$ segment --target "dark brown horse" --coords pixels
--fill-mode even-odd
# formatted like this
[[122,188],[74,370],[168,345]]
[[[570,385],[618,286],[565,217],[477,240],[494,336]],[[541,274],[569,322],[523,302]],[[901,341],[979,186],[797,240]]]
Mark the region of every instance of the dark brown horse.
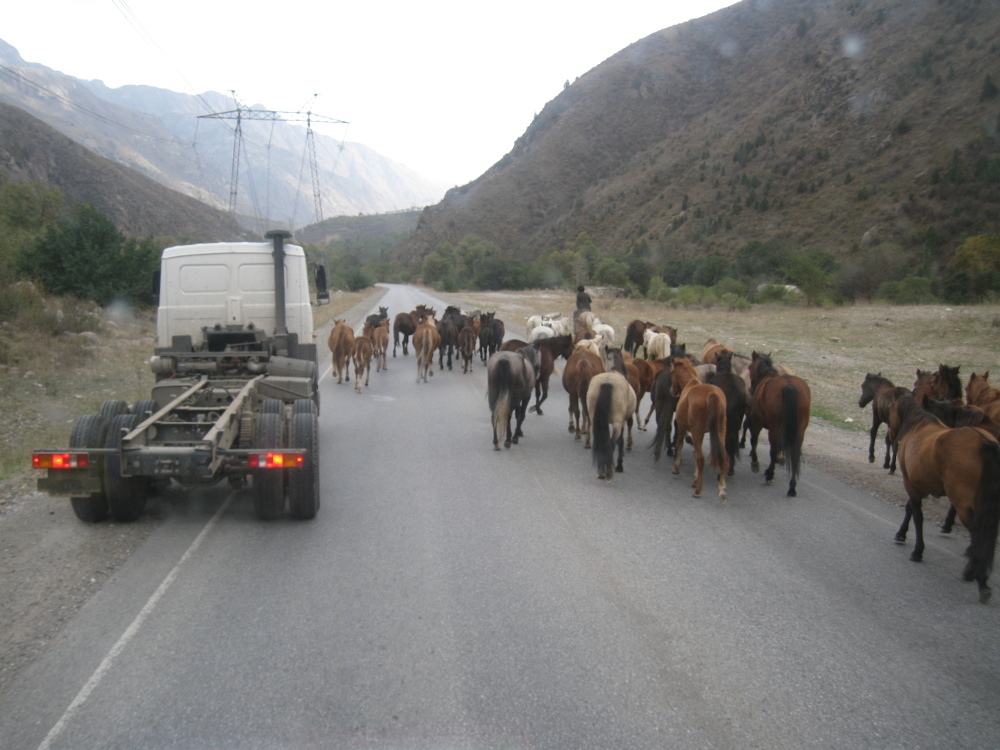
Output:
[[908,389],[896,386],[888,379],[879,374],[867,373],[861,387],[861,394],[858,404],[860,409],[872,403],[872,426],[869,432],[870,440],[868,453],[869,463],[875,463],[875,445],[879,428],[884,422],[887,426],[885,441],[885,455],[883,467],[894,474],[896,469],[898,445],[888,426],[892,407],[896,400],[904,394],[912,394]]
[[968,562],[963,572],[964,580],[977,582],[980,602],[987,603],[992,592],[986,583],[993,563],[1000,519],[1000,443],[986,431],[975,427],[948,427],[918,404],[911,396],[903,396],[894,405],[891,423],[899,442],[899,462],[908,499],[903,522],[894,539],[899,543],[904,543],[911,516],[914,522],[916,541],[910,560],[920,561],[924,550],[922,500],[929,495],[948,498],[970,534],[970,543],[966,551]]
[[747,416],[749,402],[747,386],[743,378],[732,371],[732,362],[733,352],[719,352],[716,361],[716,372],[710,376],[707,382],[720,388],[726,397],[726,423],[725,446],[729,461],[728,465],[729,475],[734,475],[734,466],[739,457],[740,446],[739,442],[740,430]]
[[408,313],[404,312],[398,313],[395,317],[393,324],[393,356],[396,357],[396,350],[400,343],[399,338],[402,335],[402,347],[404,356],[408,355],[408,344],[410,336],[414,334],[422,316],[428,314],[432,317],[435,313],[434,310],[426,307],[425,305],[421,304],[414,310]]
[[475,355],[478,342],[478,338],[474,329],[470,324],[460,330],[459,335],[459,349],[463,363],[463,374],[472,371],[473,367],[473,359]]
[[726,479],[729,473],[729,461],[725,445],[727,427],[726,396],[720,388],[714,385],[701,383],[690,360],[683,358],[676,358],[671,361],[672,382],[671,391],[678,399],[676,410],[677,429],[673,473],[679,475],[684,437],[690,433],[695,455],[695,469],[692,484],[694,488],[694,497],[701,497],[705,460],[702,447],[705,435],[709,434],[710,456],[710,465],[718,471],[719,497],[724,503],[727,499]]
[[770,449],[770,461],[765,473],[765,480],[769,483],[773,481],[775,468],[779,453],[783,453],[790,477],[787,494],[790,498],[796,496],[796,484],[801,466],[802,447],[810,416],[811,394],[806,381],[795,375],[779,375],[769,356],[753,352],[751,372],[752,393],[751,398],[752,421],[751,430],[751,468],[754,473],[760,470],[756,451],[760,430],[767,429]]
[[[531,347],[524,347],[517,352],[501,351],[494,353],[487,362],[488,399],[492,421],[494,450],[499,450],[499,434],[505,432],[504,446],[508,448],[523,436],[522,427],[528,403],[535,385],[537,352]],[[511,415],[515,417],[515,430],[511,430]]]

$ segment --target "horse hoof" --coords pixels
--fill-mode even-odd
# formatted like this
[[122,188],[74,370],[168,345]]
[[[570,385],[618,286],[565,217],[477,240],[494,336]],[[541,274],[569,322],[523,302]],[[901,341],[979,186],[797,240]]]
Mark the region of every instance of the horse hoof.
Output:
[[910,560],[914,562],[921,562],[922,560],[922,553],[913,552],[910,556]]
[[757,462],[752,462],[751,465],[751,469],[752,473],[758,473],[759,471],[759,463]]
[[898,544],[904,544],[906,540],[906,534],[896,534],[894,538],[894,542]]
[[796,490],[794,489],[789,489],[787,493],[788,498],[789,497],[796,497],[797,495]]
[[723,492],[719,494],[719,498],[721,502],[723,504],[727,503],[728,497],[726,493]]
[[536,411],[536,407],[535,406],[531,406],[528,411],[530,412],[528,413],[533,413]]
[[680,470],[678,469],[673,469],[672,472],[673,475],[678,475],[680,474]]
[[700,491],[695,491],[692,496],[692,497],[696,498],[700,498]]
[[616,467],[615,471],[619,473],[623,473],[623,467],[619,466],[617,467]]
[[511,441],[505,441],[504,446],[505,448],[509,449],[511,446]]
[[[875,459],[874,456],[869,456],[869,463],[874,463]],[[887,468],[886,466],[885,468]]]
[[494,444],[493,449],[496,451],[500,451],[500,448],[498,444]]
[[985,587],[979,591],[979,599],[980,603],[985,604],[989,601],[992,592],[990,588]]

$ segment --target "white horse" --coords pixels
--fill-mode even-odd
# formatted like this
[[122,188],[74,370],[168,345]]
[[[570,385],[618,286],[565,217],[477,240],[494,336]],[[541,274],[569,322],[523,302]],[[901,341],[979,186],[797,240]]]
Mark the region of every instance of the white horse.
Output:
[[531,330],[528,335],[528,343],[533,343],[536,341],[547,338],[551,338],[556,335],[555,331],[550,327],[546,325],[538,325]]
[[611,326],[599,321],[595,321],[593,329],[598,339],[603,340],[609,348],[614,346],[615,333],[614,330]]
[[526,328],[526,335],[530,338],[531,333],[534,329],[543,324],[543,320],[542,316],[538,315],[532,315],[527,319]]
[[662,359],[670,356],[670,349],[672,342],[670,335],[666,333],[647,331],[644,335],[644,344],[647,355],[647,359],[651,361]]

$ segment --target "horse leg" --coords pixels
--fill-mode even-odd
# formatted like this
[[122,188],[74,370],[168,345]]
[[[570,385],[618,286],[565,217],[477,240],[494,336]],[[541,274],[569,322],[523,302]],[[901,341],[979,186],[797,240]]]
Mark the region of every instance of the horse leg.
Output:
[[645,418],[643,421],[643,429],[647,429],[648,423],[656,408],[656,403],[653,401]]
[[769,429],[768,433],[770,462],[764,474],[765,482],[770,483],[774,480],[775,468],[778,461],[780,450],[780,442],[775,431]]
[[626,448],[627,450],[631,451],[633,447],[633,436],[632,432],[633,426],[633,415],[629,414],[626,420],[626,422],[628,433]]
[[693,497],[700,497],[703,483],[703,476],[705,460],[702,446],[704,436],[700,430],[692,430],[691,435],[695,459],[695,466],[692,486],[694,489]]
[[923,526],[922,498],[911,498],[908,503],[908,508],[912,507],[912,515],[916,540],[914,548],[910,556],[910,561],[921,562],[924,549]]
[[941,528],[941,533],[951,533],[956,517],[957,512],[955,506],[951,505],[948,510],[945,520]]
[[522,425],[526,414],[526,409],[527,405],[530,400],[530,391],[528,396],[517,405],[514,410],[516,423],[512,441],[516,445],[518,442],[519,438],[524,436],[522,429]]
[[760,428],[751,420],[750,427],[750,448],[751,470],[754,473],[759,472],[759,463],[757,453],[757,447],[759,439]]
[[591,432],[592,430],[589,409],[585,399],[581,399],[581,406],[583,417],[583,430],[585,437],[584,447],[589,450],[592,446],[591,441]]
[[[870,437],[870,441],[868,453],[868,457],[869,463],[874,463],[875,459],[875,453],[874,449],[880,424],[880,422],[875,418],[869,432]],[[886,454],[884,468],[888,468],[889,457],[888,448],[888,437],[886,437]]]
[[681,451],[686,430],[682,430],[678,423],[676,432],[674,454],[674,463],[672,473],[676,475],[680,474],[681,458]]
[[885,468],[889,468],[889,473],[894,475],[896,471],[898,450],[898,442],[894,437],[892,438],[887,434],[886,441],[891,442],[892,452],[892,456],[891,463]]
[[[624,431],[623,429],[622,429],[619,430],[617,445],[618,449],[618,460],[615,469],[616,472],[621,473],[624,471],[623,466]],[[614,474],[609,473],[608,480],[612,478]],[[630,444],[629,449],[632,448]]]

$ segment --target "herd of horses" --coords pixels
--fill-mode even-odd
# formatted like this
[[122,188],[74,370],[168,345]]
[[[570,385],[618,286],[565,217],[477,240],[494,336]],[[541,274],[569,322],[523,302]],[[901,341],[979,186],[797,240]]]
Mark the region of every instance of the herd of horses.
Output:
[[[591,452],[598,477],[609,483],[623,468],[624,452],[633,446],[633,428],[644,432],[655,415],[655,435],[650,446],[657,462],[664,452],[674,459],[672,473],[680,474],[683,445],[690,444],[694,452],[693,495],[702,495],[706,460],[717,476],[719,500],[728,500],[727,484],[749,435],[751,472],[760,471],[757,451],[760,433],[766,430],[770,450],[764,480],[771,483],[780,464],[788,470],[787,496],[796,497],[805,433],[809,423],[811,396],[808,382],[764,353],[741,354],[710,337],[696,355],[679,342],[677,328],[634,319],[626,329],[623,346],[616,348],[614,330],[587,310],[577,310],[570,319],[555,313],[529,318],[524,339],[505,339],[505,324],[492,313],[466,313],[450,305],[438,320],[434,309],[420,305],[414,311],[396,314],[392,324],[393,354],[407,355],[411,339],[418,366],[418,384],[433,374],[435,352],[439,369],[451,369],[454,355],[462,358],[463,373],[471,372],[477,356],[487,369],[487,391],[495,451],[519,443],[528,411],[541,415],[558,358],[563,358],[561,382],[568,395],[569,432]],[[991,593],[988,583],[1000,521],[1000,390],[988,384],[989,373],[973,373],[963,390],[958,368],[941,365],[937,371],[919,371],[912,389],[897,386],[880,374],[866,374],[858,407],[873,407],[868,456],[873,463],[879,426],[886,424],[884,467],[893,473],[899,463],[908,500],[896,541],[904,544],[911,519],[917,539],[910,559],[920,561],[924,552],[922,500],[929,495],[948,498],[952,505],[942,530],[948,533],[958,517],[971,537],[963,577],[978,584],[980,601],[987,602]],[[356,390],[367,384],[371,357],[380,369],[387,368],[389,321],[386,307],[368,318],[359,337],[338,320],[329,341],[338,382],[349,381],[348,362],[354,361]],[[642,402],[648,393],[650,402],[644,417]]]
[[951,504],[941,531],[949,534],[957,516],[971,536],[963,579],[977,582],[980,601],[987,602],[992,594],[986,580],[992,568],[1000,518],[1000,390],[989,383],[989,372],[971,374],[964,390],[959,373],[960,367],[940,364],[937,371],[918,371],[912,389],[896,385],[880,373],[866,375],[861,386],[860,409],[871,403],[872,415],[868,456],[870,462],[875,462],[875,446],[880,426],[886,424],[884,468],[895,474],[898,462],[907,498],[903,521],[895,537],[896,543],[905,543],[909,525],[912,519],[916,538],[910,560],[921,561],[924,550],[922,501],[928,496],[947,497]]

